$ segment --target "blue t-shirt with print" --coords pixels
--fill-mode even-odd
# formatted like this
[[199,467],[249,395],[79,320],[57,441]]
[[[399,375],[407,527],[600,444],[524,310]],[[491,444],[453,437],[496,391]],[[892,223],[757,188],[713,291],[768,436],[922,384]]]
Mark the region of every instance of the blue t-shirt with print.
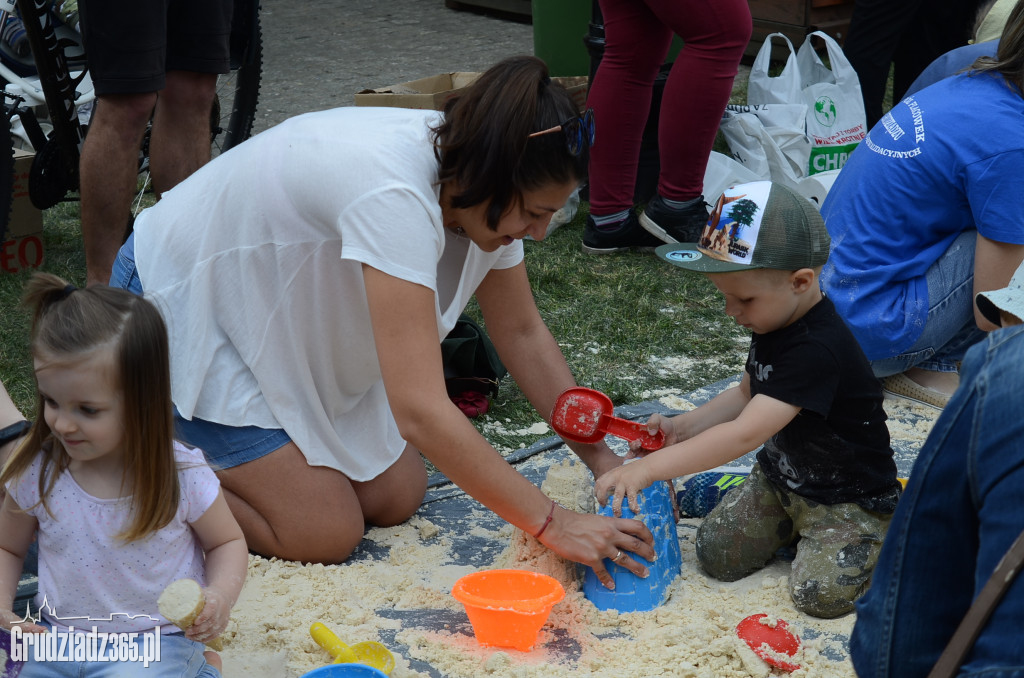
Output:
[[1024,97],[997,75],[984,73],[951,77],[902,100],[875,125],[844,166],[821,208],[832,242],[832,251],[822,273],[822,286],[854,334],[869,360],[891,357],[911,347],[923,331],[929,305],[925,273],[963,231],[974,230],[993,241],[1024,244],[1024,202],[1019,198],[1021,176],[1024,169]]

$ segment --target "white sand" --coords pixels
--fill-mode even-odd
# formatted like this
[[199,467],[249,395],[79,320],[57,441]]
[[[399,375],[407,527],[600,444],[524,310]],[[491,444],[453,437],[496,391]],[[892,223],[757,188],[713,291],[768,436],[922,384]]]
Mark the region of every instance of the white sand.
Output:
[[[496,531],[476,527],[469,530],[509,545],[491,566],[530,569],[555,576],[568,589],[566,599],[555,607],[536,647],[530,652],[481,647],[464,631],[464,610],[449,594],[454,581],[475,568],[453,565],[450,526],[436,525],[418,516],[397,527],[370,529],[366,538],[388,547],[386,559],[333,566],[309,565],[251,557],[247,582],[225,635],[224,673],[227,678],[291,678],[330,662],[329,656],[310,639],[309,625],[320,620],[348,643],[379,639],[378,630],[395,633],[395,639],[409,648],[405,655],[397,654],[392,678],[430,675],[411,668],[410,660],[428,663],[444,676],[591,677],[616,675],[709,678],[785,675],[769,667],[737,638],[734,627],[745,616],[761,612],[787,621],[804,642],[794,661],[803,667],[790,675],[796,678],[854,678],[852,666],[844,656],[841,638],[849,635],[854,619],[852,614],[836,620],[819,620],[796,611],[787,590],[788,562],[778,562],[738,582],[724,583],[707,578],[696,563],[692,540],[698,520],[683,520],[678,525],[683,557],[682,575],[671,585],[667,602],[653,612],[623,613],[597,610],[579,590],[576,566],[557,557],[531,537],[507,525]],[[567,507],[592,511],[591,485],[584,465],[564,463],[551,469],[542,489]],[[937,411],[900,400],[886,400],[892,438],[922,442]],[[440,619],[459,620],[460,629],[442,623],[432,631],[415,624],[405,628],[389,611],[420,611]],[[657,396],[664,405],[684,411],[694,405],[678,394],[661,393]],[[459,522],[474,525],[473,514]],[[544,433],[541,424],[529,432]],[[487,515],[481,506],[476,516]]]

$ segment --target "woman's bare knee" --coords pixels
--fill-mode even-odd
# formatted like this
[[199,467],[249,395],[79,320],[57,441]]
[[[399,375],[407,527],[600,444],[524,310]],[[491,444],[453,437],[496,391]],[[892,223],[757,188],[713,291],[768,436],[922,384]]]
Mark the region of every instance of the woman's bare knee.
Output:
[[404,452],[394,464],[381,474],[369,481],[352,484],[367,522],[373,525],[384,527],[395,525],[405,521],[414,514],[421,504],[426,491],[427,481],[426,470],[421,456],[415,448],[407,446]]

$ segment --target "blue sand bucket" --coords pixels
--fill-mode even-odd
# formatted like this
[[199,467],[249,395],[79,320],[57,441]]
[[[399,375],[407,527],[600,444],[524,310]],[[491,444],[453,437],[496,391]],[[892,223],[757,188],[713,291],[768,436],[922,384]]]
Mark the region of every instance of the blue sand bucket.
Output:
[[345,663],[341,664],[333,664],[317,668],[301,676],[301,678],[388,678],[389,675],[377,669],[364,664],[352,663]]
[[0,655],[4,660],[0,665],[0,678],[15,678],[20,674],[23,662],[15,662],[11,657],[11,642],[12,636],[10,632],[5,629],[0,629]]
[[[605,558],[605,564],[616,585],[614,590],[605,589],[591,568],[586,568],[583,585],[583,593],[595,606],[602,610],[612,609],[622,612],[653,610],[664,602],[668,586],[681,572],[681,552],[676,530],[673,506],[674,497],[671,486],[665,482],[655,482],[637,496],[640,512],[634,515],[626,501],[622,503],[621,514],[623,518],[636,518],[642,520],[654,536],[654,546],[657,559],[652,563],[632,553],[627,555],[648,566],[649,575],[646,579],[638,577],[624,567],[620,566]],[[601,515],[613,516],[611,502],[597,512]]]

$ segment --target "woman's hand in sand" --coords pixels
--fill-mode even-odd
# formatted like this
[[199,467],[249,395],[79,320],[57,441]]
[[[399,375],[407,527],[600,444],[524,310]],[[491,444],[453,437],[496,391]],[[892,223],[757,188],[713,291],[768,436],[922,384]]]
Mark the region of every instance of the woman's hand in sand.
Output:
[[628,553],[634,553],[651,562],[655,559],[652,534],[640,520],[618,518],[578,513],[557,507],[552,521],[540,539],[542,543],[562,557],[591,567],[603,585],[610,589],[614,588],[614,583],[605,566],[604,558],[613,559],[616,564],[629,570],[640,577],[646,577],[649,571],[644,565],[629,557]]
[[184,634],[191,640],[205,644],[216,638],[226,629],[232,607],[230,597],[215,587],[208,587],[203,589],[203,595],[205,603],[201,613]]

